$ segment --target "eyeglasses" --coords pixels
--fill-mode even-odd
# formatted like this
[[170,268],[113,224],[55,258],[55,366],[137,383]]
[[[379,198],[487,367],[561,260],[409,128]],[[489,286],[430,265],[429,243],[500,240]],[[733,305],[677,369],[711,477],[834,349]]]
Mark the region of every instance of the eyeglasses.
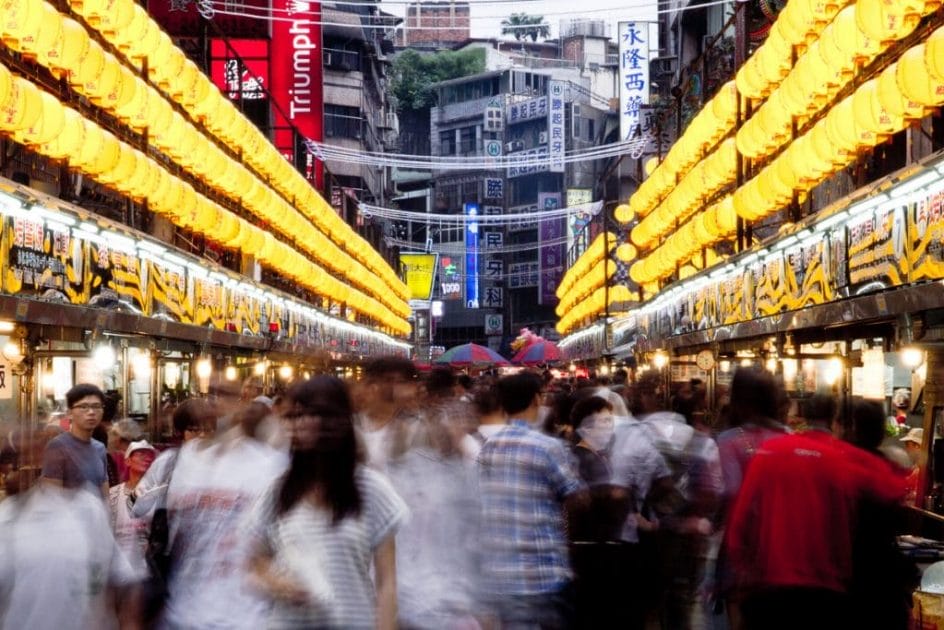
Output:
[[84,403],[80,404],[77,404],[71,407],[71,409],[77,409],[83,411],[101,411],[105,408],[102,404],[94,403]]

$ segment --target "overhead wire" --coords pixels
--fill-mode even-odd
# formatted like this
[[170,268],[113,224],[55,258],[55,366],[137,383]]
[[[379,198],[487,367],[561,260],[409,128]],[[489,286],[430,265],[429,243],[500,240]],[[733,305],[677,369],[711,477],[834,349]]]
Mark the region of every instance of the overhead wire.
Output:
[[431,222],[458,226],[473,223],[483,224],[487,226],[515,224],[525,222],[536,222],[566,217],[571,214],[584,213],[594,215],[598,214],[602,208],[603,204],[602,200],[580,205],[533,212],[489,215],[481,214],[472,215],[460,214],[429,213],[410,210],[403,210],[378,206],[361,202],[358,207],[361,213],[368,219],[373,217],[396,220],[408,220],[416,222],[421,219]]
[[[299,22],[300,18],[282,17],[280,15],[316,15],[316,12],[255,6],[218,0],[209,0],[214,13],[231,16],[272,21]],[[387,23],[374,24],[368,23],[355,24],[320,20],[304,20],[303,24],[312,25],[351,27],[358,27],[366,29],[388,29],[401,27],[405,18],[398,16],[369,15],[365,17],[372,21],[383,20],[392,20]],[[713,0],[713,1],[681,7],[668,8],[656,8],[655,15],[680,13],[691,10],[700,10],[708,7],[729,4],[731,0]],[[612,12],[636,8],[648,8],[648,5],[631,6],[615,8],[581,9],[579,14]],[[506,24],[501,27],[507,30],[526,30],[542,26],[551,27],[549,22],[520,25]],[[406,25],[407,29],[422,30],[455,30],[455,26],[442,26]],[[551,16],[556,17],[574,15],[577,11],[572,10],[561,12],[545,12],[541,17]],[[507,18],[507,15],[484,16],[470,16],[470,20],[490,20]],[[662,4],[671,7],[671,0],[661,0],[656,6]],[[243,9],[243,12],[226,9]],[[261,13],[252,13],[246,11],[258,11]]]

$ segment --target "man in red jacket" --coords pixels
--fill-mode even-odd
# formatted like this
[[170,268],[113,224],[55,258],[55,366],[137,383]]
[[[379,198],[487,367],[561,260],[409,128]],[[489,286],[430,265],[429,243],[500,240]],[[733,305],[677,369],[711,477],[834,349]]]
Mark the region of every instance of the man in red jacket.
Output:
[[833,397],[817,395],[807,403],[806,414],[811,430],[766,441],[756,454],[734,506],[726,534],[745,630],[761,628],[765,630],[831,628],[843,627],[848,604],[847,593],[852,575],[852,537],[861,500],[866,497],[892,504],[904,498],[904,484],[880,459],[833,436],[830,429],[837,409]]

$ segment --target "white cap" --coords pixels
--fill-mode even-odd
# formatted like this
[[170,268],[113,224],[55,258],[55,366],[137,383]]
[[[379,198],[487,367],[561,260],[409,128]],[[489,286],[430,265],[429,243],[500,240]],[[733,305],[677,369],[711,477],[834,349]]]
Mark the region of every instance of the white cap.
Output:
[[261,395],[254,398],[251,402],[257,403],[261,403],[267,407],[271,410],[274,405],[273,399],[265,395]]
[[920,445],[923,443],[923,428],[911,428],[908,432],[904,437],[900,438],[900,441],[905,442],[911,441],[916,443]]
[[126,450],[125,455],[125,459],[130,458],[131,454],[136,451],[143,450],[149,450],[157,454],[157,449],[150,444],[147,440],[139,440],[131,443]]

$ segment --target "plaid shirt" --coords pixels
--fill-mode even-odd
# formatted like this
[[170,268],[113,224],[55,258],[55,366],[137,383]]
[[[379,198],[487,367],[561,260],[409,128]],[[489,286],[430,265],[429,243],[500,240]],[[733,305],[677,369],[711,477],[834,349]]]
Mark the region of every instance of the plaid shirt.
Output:
[[510,424],[485,442],[478,456],[477,467],[482,505],[482,534],[483,572],[489,590],[497,594],[526,595],[556,592],[571,580],[563,510],[563,498],[583,488],[571,455],[560,441],[533,430],[523,420],[512,420]]

